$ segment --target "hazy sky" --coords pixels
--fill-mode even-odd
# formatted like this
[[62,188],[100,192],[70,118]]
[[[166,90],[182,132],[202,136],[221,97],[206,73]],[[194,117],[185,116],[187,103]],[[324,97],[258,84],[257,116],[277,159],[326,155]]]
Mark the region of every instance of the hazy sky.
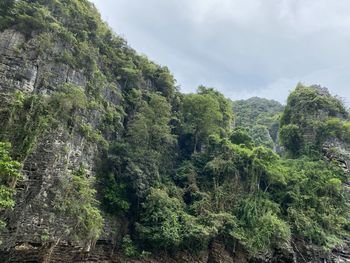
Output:
[[129,44],[139,52],[145,54],[152,60],[162,65],[168,66],[175,77],[183,92],[192,92],[201,84],[216,88],[232,99],[260,96],[274,99],[284,102],[290,90],[294,88],[299,81],[306,84],[318,84],[328,87],[333,94],[337,94],[350,102],[350,33],[350,0],[344,0],[146,0],[93,0],[105,20],[115,32],[126,38]]

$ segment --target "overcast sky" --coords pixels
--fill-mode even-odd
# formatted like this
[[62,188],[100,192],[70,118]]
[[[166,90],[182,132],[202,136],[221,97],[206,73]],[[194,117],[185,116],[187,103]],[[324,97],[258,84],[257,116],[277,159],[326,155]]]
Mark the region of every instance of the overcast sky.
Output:
[[294,88],[299,81],[306,84],[318,84],[328,87],[331,92],[345,98],[348,104],[350,100],[350,29],[350,0],[345,0],[146,0],[92,0],[100,11],[104,20],[120,35],[126,38],[129,44],[139,52],[145,54],[152,60],[170,68],[183,92],[194,92],[199,84],[216,88],[232,99],[247,98],[253,96],[260,96],[284,102],[290,90]]

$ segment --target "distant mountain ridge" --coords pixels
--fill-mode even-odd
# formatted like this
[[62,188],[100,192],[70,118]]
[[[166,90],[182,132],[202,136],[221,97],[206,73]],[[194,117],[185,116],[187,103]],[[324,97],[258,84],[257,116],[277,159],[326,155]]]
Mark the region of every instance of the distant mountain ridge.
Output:
[[278,143],[278,138],[279,118],[284,109],[283,105],[276,101],[257,97],[253,97],[246,100],[238,100],[233,102],[233,110],[235,114],[235,127],[244,127],[248,129],[250,135],[253,139],[257,145],[263,145],[268,147],[273,148],[277,147]]

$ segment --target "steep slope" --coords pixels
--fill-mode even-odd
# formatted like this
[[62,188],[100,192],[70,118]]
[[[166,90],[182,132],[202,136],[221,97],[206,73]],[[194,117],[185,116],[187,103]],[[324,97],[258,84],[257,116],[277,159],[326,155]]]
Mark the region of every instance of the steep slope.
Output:
[[344,144],[349,143],[348,132],[348,125],[349,115],[342,101],[331,95],[327,89],[319,86],[313,86],[307,87],[299,84],[296,88],[290,95],[288,99],[288,103],[281,118],[281,138],[284,145],[292,155],[296,156],[302,154],[312,154],[313,152],[317,155],[323,147],[329,142],[333,140],[339,140]]
[[235,127],[243,127],[247,128],[249,134],[257,145],[262,145],[270,148],[274,148],[278,145],[278,141],[279,115],[283,112],[284,108],[279,102],[256,97],[245,100],[239,100],[233,102],[233,108],[235,115]]
[[[334,154],[323,160],[322,149],[314,140],[309,140],[319,155],[311,155],[309,151],[300,150],[296,159],[281,158],[268,148],[255,146],[243,131],[238,139],[232,128],[232,105],[222,94],[212,89],[200,86],[197,93],[184,95],[177,91],[175,81],[166,67],[159,66],[133,51],[123,39],[113,34],[100,18],[92,4],[84,0],[7,0],[0,3],[0,140],[12,143],[11,158],[7,158],[5,165],[14,159],[22,164],[22,179],[15,182],[2,179],[9,173],[0,171],[0,185],[15,189],[13,209],[1,209],[1,218],[7,225],[1,232],[0,258],[1,262],[191,262],[303,262],[340,262],[348,256],[344,240],[349,231],[348,196],[343,187],[348,179],[346,170],[340,169]],[[314,104],[313,100],[302,100],[299,106],[294,104],[293,96],[300,93],[298,88],[290,97],[283,115],[281,135],[284,142],[289,142],[282,129],[295,124],[299,136],[308,139],[308,128],[291,121],[298,118],[285,117],[300,113],[299,109]],[[331,117],[328,131],[338,134],[338,126],[342,127],[337,142],[342,146],[349,133],[347,123],[342,119],[346,111],[341,107],[335,111],[327,106]],[[268,112],[268,121],[261,123],[269,128],[272,115],[282,106],[272,102],[260,111]],[[237,111],[236,124],[244,116]],[[337,99],[329,95],[327,98],[337,104]],[[251,125],[242,121],[243,129]],[[318,116],[310,114],[312,121]],[[256,121],[264,119],[254,115]]]
[[[159,91],[169,98],[175,90],[173,78],[166,69],[152,63],[129,48],[124,40],[114,35],[101,21],[97,12],[88,1],[7,1],[1,3],[6,6],[1,9],[0,63],[1,118],[0,139],[11,142],[13,146],[13,156],[23,164],[23,179],[16,187],[16,205],[13,210],[2,215],[8,225],[2,234],[1,262],[41,262],[45,261],[62,262],[72,262],[74,257],[88,251],[102,231],[101,224],[102,215],[97,209],[92,180],[95,176],[102,158],[106,158],[108,143],[123,132],[124,110],[123,93],[132,88]],[[105,219],[104,229],[101,243],[106,243],[108,251],[103,251],[101,260],[113,252],[114,232],[124,217],[117,217],[113,220]]]
[[[322,158],[328,162],[335,164],[344,171],[344,180],[337,182],[338,186],[343,185],[345,195],[349,195],[350,173],[350,147],[349,143],[350,125],[349,113],[344,104],[340,99],[331,95],[328,89],[317,85],[309,86],[298,84],[295,90],[289,95],[286,107],[281,117],[281,123],[280,136],[281,142],[287,151],[287,155],[295,157],[300,156],[309,156],[309,158],[316,159]],[[348,235],[344,235],[343,242],[335,247],[333,252],[336,257],[335,262],[346,262],[350,261],[349,256],[350,240]],[[335,180],[331,180],[325,183],[329,186],[334,185]],[[346,207],[350,204],[348,197]],[[345,219],[349,222],[349,216]],[[327,207],[328,212],[331,208]]]

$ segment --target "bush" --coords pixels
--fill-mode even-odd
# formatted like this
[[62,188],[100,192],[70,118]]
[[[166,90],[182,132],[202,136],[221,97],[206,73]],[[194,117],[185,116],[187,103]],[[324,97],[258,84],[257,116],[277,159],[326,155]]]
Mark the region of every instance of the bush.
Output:
[[140,224],[137,224],[136,229],[142,239],[149,242],[156,248],[165,248],[170,249],[179,247],[182,241],[181,228],[182,230],[182,224],[180,220],[182,209],[182,204],[178,199],[169,197],[165,190],[152,188],[147,196],[145,201],[142,206],[144,210],[142,214]]
[[[13,197],[15,193],[15,188],[17,180],[21,178],[20,169],[21,166],[19,162],[13,160],[10,156],[11,144],[7,143],[0,142],[0,211],[4,211],[4,210],[13,208],[15,204],[15,201]],[[0,229],[5,228],[5,223],[0,219]]]
[[139,252],[137,248],[134,244],[132,240],[129,235],[127,235],[123,237],[122,242],[122,249],[124,253],[127,257],[137,257],[139,256]]
[[98,210],[99,203],[96,199],[96,191],[93,187],[94,183],[94,178],[88,178],[83,167],[79,167],[81,168],[72,174],[71,182],[62,182],[62,189],[65,189],[61,200],[57,199],[56,207],[60,213],[62,213],[75,222],[68,225],[68,232],[79,241],[90,242],[96,241],[102,232],[103,224],[103,218],[99,209]]
[[242,145],[246,147],[251,148],[254,146],[254,142],[253,140],[248,133],[248,130],[247,130],[243,128],[239,127],[234,129],[230,137],[230,140],[233,144]]
[[300,132],[300,128],[297,125],[291,124],[283,126],[280,130],[279,135],[281,144],[288,150],[290,154],[294,157],[298,156],[301,153],[303,145],[303,138]]

